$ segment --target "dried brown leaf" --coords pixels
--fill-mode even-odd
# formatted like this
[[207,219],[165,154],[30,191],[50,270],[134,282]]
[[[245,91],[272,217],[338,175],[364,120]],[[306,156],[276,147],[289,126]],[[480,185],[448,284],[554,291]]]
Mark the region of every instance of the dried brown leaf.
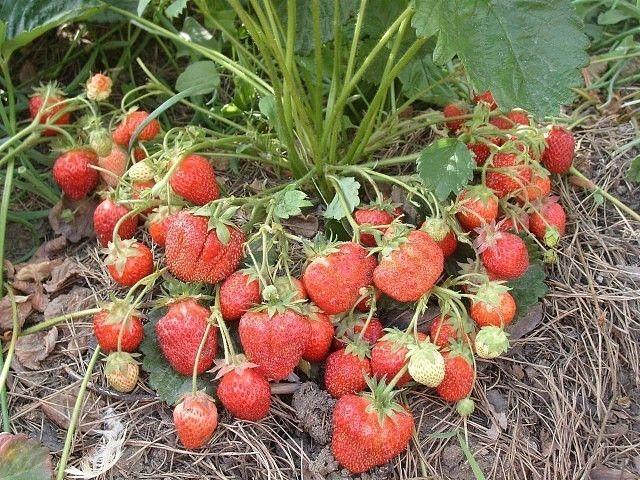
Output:
[[[0,302],[0,333],[8,330],[12,330],[13,326],[12,304],[8,295],[5,295]],[[14,296],[17,305],[18,321],[21,328],[24,324],[26,319],[29,316],[33,309],[28,296]]]
[[506,329],[510,336],[509,337],[510,340],[516,340],[524,337],[536,328],[541,323],[543,316],[543,310],[542,305],[539,303],[531,308],[528,313],[512,324]]
[[45,283],[44,288],[48,293],[54,293],[68,285],[69,282],[77,277],[81,270],[79,264],[73,258],[67,257],[62,263],[52,270],[51,275],[51,279]]
[[41,313],[44,312],[50,301],[49,296],[44,293],[43,286],[40,284],[35,284],[35,291],[29,296],[33,309]]
[[96,303],[91,290],[84,287],[74,286],[72,290],[67,294],[60,295],[52,300],[44,311],[44,317],[47,319],[63,315],[69,313],[88,308]]
[[63,197],[51,210],[49,214],[49,221],[55,233],[63,236],[69,241],[74,243],[79,241],[84,238],[92,237],[95,233],[93,227],[93,213],[97,205],[97,201],[90,198],[86,198],[78,201],[73,201]]
[[[49,397],[45,398],[40,401],[40,407],[45,414],[50,420],[61,428],[66,430],[69,426],[69,421],[74,407],[78,392],[79,387],[62,390]],[[98,397],[91,392],[87,392],[83,407],[81,416],[78,427],[83,432],[89,432],[95,428],[99,428],[101,420],[100,413],[103,404]]]
[[33,334],[24,336],[19,338],[16,343],[15,353],[18,360],[23,366],[32,370],[37,370],[41,368],[40,362],[44,361],[52,351],[58,338],[58,329],[54,325],[50,330],[37,332]]
[[62,252],[66,248],[67,244],[67,239],[63,236],[59,236],[44,243],[37,249],[34,255],[34,258],[50,259],[56,256]]
[[630,472],[626,470],[615,469],[603,466],[597,467],[591,470],[589,474],[589,480],[637,480],[637,476]]
[[319,222],[317,216],[313,215],[297,215],[299,216],[292,217],[283,222],[283,224],[296,234],[305,238],[313,238],[319,230]]

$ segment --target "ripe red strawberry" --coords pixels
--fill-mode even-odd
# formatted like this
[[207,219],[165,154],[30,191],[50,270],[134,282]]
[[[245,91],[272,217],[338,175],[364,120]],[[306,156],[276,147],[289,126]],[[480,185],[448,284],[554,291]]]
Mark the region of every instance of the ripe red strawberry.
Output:
[[514,124],[527,126],[530,125],[530,120],[528,114],[523,110],[518,109],[508,112],[507,116]]
[[119,284],[123,286],[132,286],[140,280],[152,273],[154,268],[152,252],[147,246],[132,239],[118,241],[114,243],[110,242],[108,249],[108,255],[105,261],[108,270],[112,278]]
[[420,228],[420,230],[425,231],[438,245],[441,249],[445,258],[453,254],[457,247],[457,240],[454,233],[444,219],[436,217],[427,217]]
[[179,211],[179,207],[173,207],[161,206],[154,209],[147,218],[147,229],[154,243],[161,247],[165,247],[166,243],[166,236],[169,225],[173,216]]
[[[66,125],[70,123],[71,117],[71,112],[60,113],[67,106],[62,103],[65,100],[61,91],[55,88],[55,85],[49,85],[36,89],[34,93],[29,99],[28,106],[31,119],[34,119],[41,112],[39,123],[42,124],[48,123],[48,120],[55,118],[52,124],[59,125]],[[54,136],[58,134],[57,130],[47,129],[43,132],[43,136]]]
[[[444,107],[443,112],[445,119],[447,118],[456,117],[464,115],[468,113],[467,109],[462,106],[458,104],[449,104]],[[450,120],[446,122],[446,126],[452,133],[456,133],[460,129],[464,122],[464,120],[460,119]]]
[[265,311],[248,311],[241,317],[239,327],[240,340],[245,353],[250,361],[258,365],[257,371],[269,379],[280,380],[287,378],[293,371],[301,359],[310,336],[310,328],[308,320],[298,313],[290,309],[282,311],[271,311],[272,315]]
[[484,93],[476,94],[473,98],[474,103],[478,104],[482,102],[487,104],[491,110],[494,110],[498,107],[491,92],[486,90]]
[[449,257],[454,253],[457,248],[457,240],[455,234],[451,230],[443,240],[436,242],[441,249],[445,258]]
[[526,246],[522,238],[512,233],[499,231],[493,226],[486,226],[480,233],[479,237],[476,240],[476,246],[481,255],[482,262],[487,271],[496,279],[509,280],[520,277],[529,267],[529,258]]
[[356,310],[360,312],[369,312],[371,308],[373,295],[375,297],[376,301],[379,300],[382,294],[382,293],[372,285],[363,291],[361,289],[361,295],[367,292],[371,293],[366,297],[361,300],[356,306]]
[[259,421],[268,415],[271,402],[271,393],[269,383],[265,377],[248,363],[233,366],[223,373],[217,388],[216,393],[222,404],[235,418],[250,421]]
[[[116,225],[120,219],[129,213],[129,210],[123,205],[115,203],[112,199],[107,198],[100,203],[96,208],[93,216],[94,228],[97,238],[102,246],[107,246],[109,242],[113,240],[113,235]],[[121,224],[118,230],[118,234],[121,239],[129,239],[133,237],[137,228],[138,220],[138,215],[129,215]]]
[[560,236],[564,235],[566,227],[566,214],[562,206],[558,203],[556,197],[551,197],[545,201],[536,205],[537,211],[531,214],[530,221],[530,230],[539,240],[543,241],[549,246],[555,246]]
[[[371,227],[388,225],[394,220],[395,216],[387,210],[380,208],[376,208],[372,206],[371,208],[361,208],[354,211],[354,219],[357,224],[362,226]],[[376,246],[377,242],[373,234],[364,232],[360,234],[360,241],[362,245],[369,247]],[[382,228],[376,228],[382,233],[387,230],[383,226]]]
[[[191,376],[194,368],[197,351],[206,329],[210,314],[208,309],[200,305],[193,299],[184,299],[169,305],[167,312],[158,322],[156,326],[156,335],[161,351],[174,370],[181,374]],[[197,373],[200,374],[209,369],[213,365],[217,349],[217,328],[210,329],[199,359]]]
[[[245,238],[244,234],[237,228],[231,225],[225,217],[215,214],[213,218],[209,219],[186,212],[182,212],[174,216],[168,227],[165,246],[167,266],[173,275],[184,282],[205,282],[214,284],[224,279],[236,270],[241,260]],[[210,222],[216,222],[216,226],[212,230],[208,226]]]
[[480,166],[484,164],[489,157],[491,153],[490,147],[486,143],[480,142],[476,142],[467,144],[467,147],[473,154],[474,159],[477,165]]
[[379,264],[375,269],[373,275],[375,286],[384,293],[394,299],[401,302],[417,301],[421,296],[431,289],[442,273],[444,268],[444,255],[440,248],[427,233],[420,230],[408,230],[404,227],[394,226],[385,233],[383,241],[384,243]]
[[219,198],[220,194],[214,169],[206,158],[195,154],[190,154],[181,159],[178,165],[171,175],[169,183],[174,192],[186,200],[196,205],[204,205]]
[[514,232],[527,231],[529,228],[530,219],[529,215],[525,212],[521,212],[521,214],[517,216],[511,216],[505,217],[498,222],[496,226],[498,230],[508,232]]
[[530,203],[538,199],[546,197],[550,194],[551,188],[551,182],[549,176],[545,174],[534,172],[532,175],[531,181],[519,192],[517,198],[519,202],[523,203],[528,201]]
[[[379,340],[376,342],[371,351],[371,370],[373,375],[380,379],[385,378],[387,383],[391,381],[407,362],[408,345],[415,343],[413,335],[408,334],[397,329],[392,329]],[[400,387],[412,379],[410,374],[406,371],[396,383],[396,387]],[[423,341],[427,339],[427,335],[419,331],[418,336],[418,340]]]
[[92,191],[98,183],[99,175],[97,171],[90,166],[95,165],[97,161],[97,156],[92,150],[84,149],[74,149],[68,151],[57,158],[53,166],[53,178],[67,197],[72,200],[78,200],[83,198]]
[[254,271],[244,271],[240,270],[235,272],[225,279],[220,288],[220,307],[222,315],[225,321],[239,320],[242,315],[249,309],[260,303],[261,299],[261,291],[259,282]]
[[302,281],[307,292],[312,301],[325,313],[332,315],[347,311],[356,304],[360,296],[360,289],[371,284],[373,270],[376,265],[375,257],[369,256],[365,248],[353,242],[326,245],[312,253],[313,257],[303,273]]
[[147,158],[147,153],[144,148],[140,147],[136,147],[133,151],[133,157],[134,163],[139,162]]
[[508,291],[508,287],[496,282],[489,282],[480,286],[476,293],[476,297],[472,302],[469,314],[479,327],[489,326],[490,325],[501,327],[505,327],[513,321],[516,313],[516,304],[514,299]]
[[532,173],[531,168],[523,164],[516,154],[497,153],[493,158],[491,165],[492,169],[501,169],[499,170],[489,170],[486,175],[486,186],[494,191],[498,197],[502,198],[523,187],[531,181]]
[[475,375],[471,353],[468,347],[461,343],[452,347],[451,350],[444,355],[445,365],[445,375],[443,380],[436,388],[436,393],[444,400],[450,402],[456,402],[468,396],[471,392],[475,379]]
[[462,191],[458,197],[458,212],[456,216],[461,225],[468,230],[473,230],[481,226],[486,223],[490,223],[495,220],[498,214],[498,199],[494,193],[489,189],[481,185],[470,187]]
[[406,408],[393,401],[392,395],[385,395],[378,387],[373,394],[355,395],[346,395],[339,399],[334,409],[332,420],[332,440],[331,447],[333,455],[339,463],[353,473],[362,473],[376,466],[385,464],[401,453],[406,450],[415,428],[413,417]]
[[93,331],[98,343],[103,351],[110,352],[118,350],[118,338],[122,328],[121,351],[128,352],[135,352],[138,348],[143,338],[144,333],[142,323],[139,312],[136,311],[129,302],[121,301],[115,301],[104,306],[102,310],[94,315],[93,320]]
[[511,130],[514,126],[514,122],[510,118],[503,116],[498,116],[490,118],[489,123],[501,130]]
[[[149,115],[148,112],[140,110],[136,110],[128,112],[118,126],[117,126],[112,135],[113,141],[123,147],[127,148],[136,129],[146,120]],[[160,131],[160,123],[154,118],[149,124],[144,127],[138,136],[138,140],[143,141],[149,141],[156,137]]]
[[351,343],[347,345],[347,347],[336,351],[327,356],[324,380],[326,389],[333,397],[338,398],[351,393],[356,393],[367,389],[366,377],[371,374],[371,367],[369,359],[367,358],[368,350],[367,345]]
[[212,438],[218,423],[218,417],[217,410],[214,399],[202,391],[194,394],[187,394],[174,409],[173,418],[178,438],[185,448],[192,450],[202,447]]
[[556,173],[560,174],[565,173],[569,170],[572,165],[575,149],[575,139],[572,133],[562,127],[553,126],[546,137],[546,147],[543,152],[542,161],[543,165],[552,173]]
[[126,170],[128,158],[125,150],[116,144],[114,144],[109,154],[103,157],[98,157],[98,166],[105,171],[100,171],[100,175],[105,184],[111,187],[116,187]]
[[343,318],[340,322],[336,331],[336,337],[333,343],[333,349],[336,350],[344,347],[348,340],[354,340],[359,337],[360,333],[364,330],[361,339],[370,344],[377,342],[383,335],[383,331],[384,327],[378,318],[372,317],[365,329],[366,321],[369,315],[361,314],[356,314]]
[[434,318],[430,328],[430,337],[432,342],[439,347],[449,347],[451,342],[466,338],[466,325],[458,320],[454,319],[449,316],[438,316]]
[[322,362],[327,356],[331,347],[334,336],[334,328],[329,316],[316,309],[310,309],[304,314],[308,320],[310,329],[310,336],[303,352],[302,358],[311,362]]
[[104,372],[108,383],[112,388],[120,392],[129,393],[135,389],[139,376],[139,366],[130,353],[124,352],[112,352],[107,358]]

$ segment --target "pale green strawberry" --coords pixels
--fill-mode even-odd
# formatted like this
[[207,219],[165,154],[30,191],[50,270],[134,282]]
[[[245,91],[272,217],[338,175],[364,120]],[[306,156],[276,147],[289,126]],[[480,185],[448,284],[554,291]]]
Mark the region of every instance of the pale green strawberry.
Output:
[[490,359],[498,357],[507,351],[509,347],[509,343],[507,333],[499,327],[493,326],[485,326],[477,334],[475,340],[475,347],[477,356],[486,359]]
[[426,232],[434,241],[439,242],[443,240],[451,230],[444,219],[435,217],[427,217],[422,225],[420,229]]
[[410,347],[409,354],[408,371],[412,378],[417,382],[430,387],[437,387],[444,380],[445,370],[444,359],[436,346],[428,341],[424,341],[415,346]]
[[141,161],[132,165],[128,171],[128,175],[132,182],[144,182],[148,181],[153,180],[154,176],[154,171],[152,167],[145,161]]
[[471,415],[475,409],[475,403],[472,399],[468,398],[464,398],[456,403],[456,409],[458,413],[461,417],[467,417]]

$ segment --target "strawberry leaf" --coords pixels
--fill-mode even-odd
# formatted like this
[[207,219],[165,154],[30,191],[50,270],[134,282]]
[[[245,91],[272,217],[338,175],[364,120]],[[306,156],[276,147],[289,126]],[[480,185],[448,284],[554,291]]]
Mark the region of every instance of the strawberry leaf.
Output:
[[199,61],[189,64],[182,73],[178,77],[176,81],[176,91],[181,92],[191,88],[196,88],[197,92],[194,94],[201,95],[208,94],[217,88],[220,83],[220,78],[218,70],[215,63],[211,61]]
[[640,156],[639,156],[633,159],[631,163],[628,171],[626,177],[629,180],[640,184]]
[[[140,349],[144,356],[142,367],[149,375],[148,383],[151,388],[155,390],[159,398],[168,404],[173,405],[177,404],[183,394],[190,392],[191,388],[191,377],[184,376],[178,373],[172,368],[163,355],[158,345],[155,332],[155,328],[158,321],[165,312],[165,309],[158,309],[150,312],[149,319],[144,328],[145,334],[144,339],[141,345]],[[206,380],[207,376],[200,375],[196,384],[199,390],[206,390],[211,393],[211,382]]]
[[434,59],[441,64],[456,54],[463,64],[476,90],[480,92],[490,90],[503,110],[520,107],[540,116],[557,114],[560,106],[573,100],[571,88],[581,84],[580,67],[586,65],[588,58],[586,54],[587,38],[581,31],[580,23],[570,0],[542,0],[531,2],[520,0],[493,0],[480,2],[467,0],[415,0],[416,13],[411,21],[419,37],[437,35],[437,45],[434,52]]
[[0,433],[0,474],[2,474],[2,479],[11,480],[50,480],[53,476],[53,471],[49,451],[37,441],[22,434],[15,435],[7,433]]
[[336,192],[336,194],[328,206],[325,213],[325,217],[331,219],[340,220],[346,217],[347,213],[351,213],[360,202],[358,193],[360,185],[353,177],[343,177],[338,179],[339,187],[349,212],[345,211],[345,206],[339,192]]
[[516,302],[518,318],[522,317],[548,293],[548,287],[545,283],[545,272],[543,266],[538,263],[530,266],[528,270],[518,279],[508,282],[507,285],[512,289],[510,292]]
[[287,189],[278,194],[274,199],[275,204],[274,209],[274,215],[281,219],[287,219],[293,216],[301,215],[302,211],[301,208],[312,206],[312,204],[307,198],[307,193],[297,190]]
[[433,191],[440,200],[444,200],[452,193],[456,194],[472,180],[475,163],[469,150],[464,143],[455,138],[442,138],[432,143],[423,150],[417,160],[417,167],[419,175],[424,185]]

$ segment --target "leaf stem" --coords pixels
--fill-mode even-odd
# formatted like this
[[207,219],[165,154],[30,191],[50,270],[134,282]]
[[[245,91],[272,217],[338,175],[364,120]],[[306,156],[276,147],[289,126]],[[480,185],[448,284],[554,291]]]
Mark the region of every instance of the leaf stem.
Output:
[[97,360],[100,354],[100,346],[98,345],[93,354],[88,365],[81,384],[69,424],[66,437],[65,442],[60,461],[58,465],[56,480],[64,480],[65,469],[70,455],[76,428],[78,423],[87,386]]
[[20,337],[36,333],[56,325],[65,321],[72,320],[76,318],[93,315],[101,311],[101,308],[92,308],[67,314],[52,318],[46,321],[37,324],[24,330],[17,336],[21,336]]

